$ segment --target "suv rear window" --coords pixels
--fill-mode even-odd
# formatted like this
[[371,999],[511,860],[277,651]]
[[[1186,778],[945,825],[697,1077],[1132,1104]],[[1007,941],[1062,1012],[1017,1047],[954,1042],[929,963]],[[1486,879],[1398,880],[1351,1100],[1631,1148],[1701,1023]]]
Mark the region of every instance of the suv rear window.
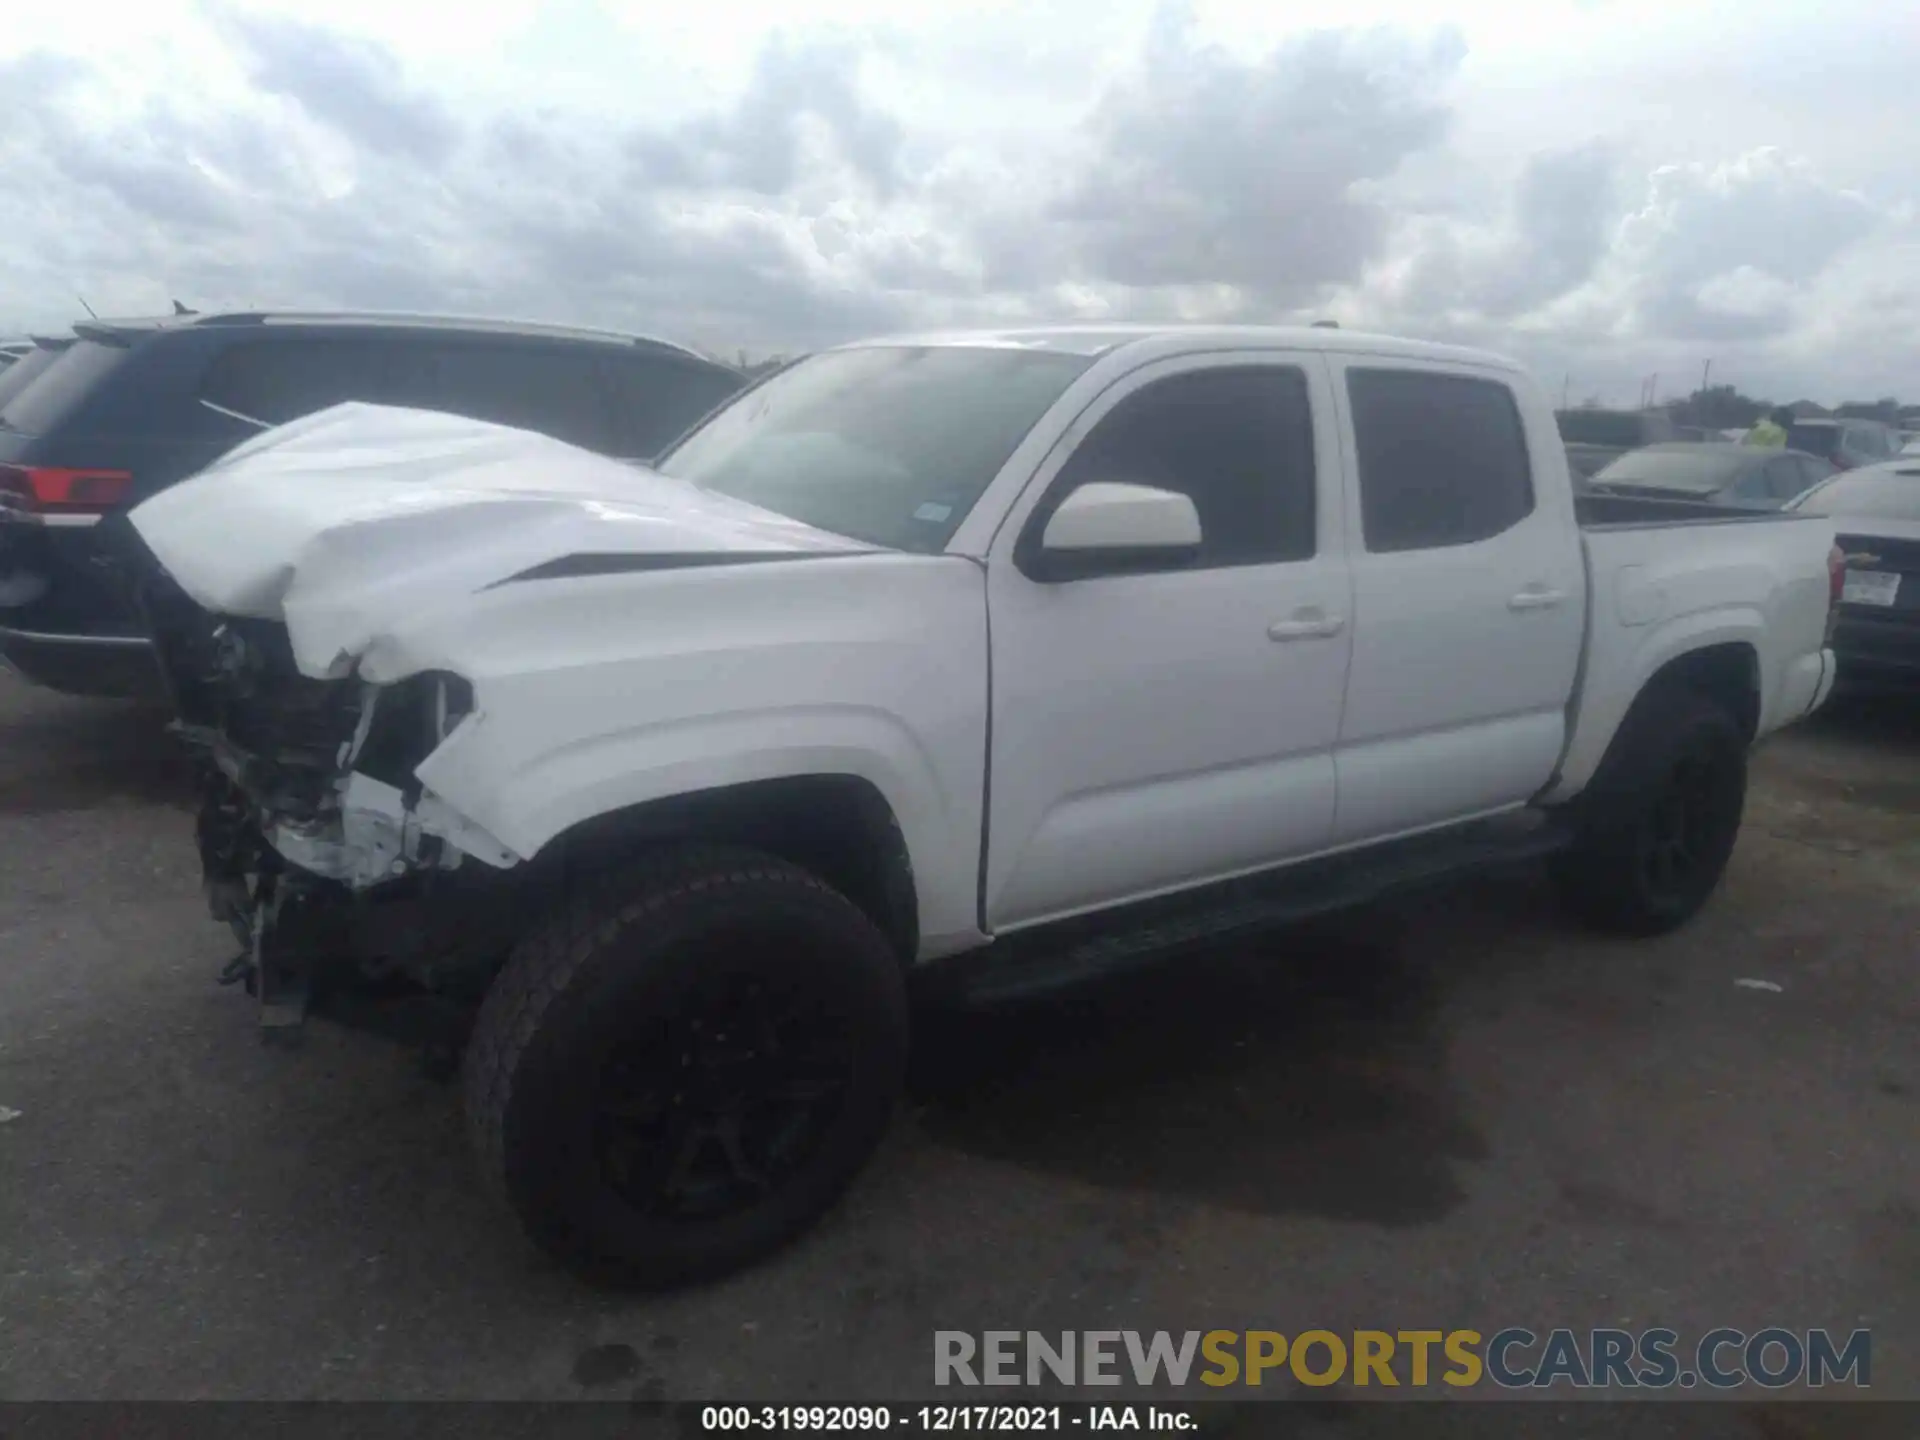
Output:
[[201,391],[207,401],[253,420],[278,425],[350,400],[379,401],[385,397],[387,353],[391,347],[369,341],[311,337],[292,340],[247,341],[228,348],[209,366]]
[[[31,382],[14,392],[0,409],[0,427],[31,435],[46,434],[105,380],[129,356],[128,348],[83,339],[56,356]],[[14,371],[31,361],[31,356],[11,367]]]
[[592,355],[576,351],[468,342],[436,347],[437,408],[471,418],[530,430],[603,453],[613,450],[611,421]]
[[62,352],[61,348],[37,346],[0,372],[0,411],[32,380],[49,367]]

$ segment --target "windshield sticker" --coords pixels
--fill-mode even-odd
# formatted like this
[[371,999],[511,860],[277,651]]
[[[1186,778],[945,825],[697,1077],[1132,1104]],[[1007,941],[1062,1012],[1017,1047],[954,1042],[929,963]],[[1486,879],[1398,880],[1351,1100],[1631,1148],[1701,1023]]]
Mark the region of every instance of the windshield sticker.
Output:
[[929,523],[940,523],[948,519],[952,512],[952,506],[936,503],[926,503],[918,507],[913,513],[913,519]]

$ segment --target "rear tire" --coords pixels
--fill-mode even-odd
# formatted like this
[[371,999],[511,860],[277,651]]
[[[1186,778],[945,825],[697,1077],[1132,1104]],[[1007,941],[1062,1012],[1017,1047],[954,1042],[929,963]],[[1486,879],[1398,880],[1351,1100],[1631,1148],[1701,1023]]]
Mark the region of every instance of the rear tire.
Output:
[[1724,707],[1688,687],[1665,686],[1646,691],[1630,710],[1589,789],[1578,803],[1576,842],[1554,864],[1555,878],[1565,906],[1585,923],[1611,933],[1650,937],[1679,927],[1699,911],[1718,884],[1737,840],[1744,804],[1748,745],[1740,726]]
[[902,1085],[909,1041],[903,966],[876,926],[848,900],[806,871],[758,852],[702,844],[661,851],[627,871],[592,880],[517,947],[486,996],[465,1058],[463,1079],[470,1133],[486,1180],[538,1246],[576,1272],[600,1283],[657,1288],[738,1269],[807,1229],[837,1200],[884,1135]]

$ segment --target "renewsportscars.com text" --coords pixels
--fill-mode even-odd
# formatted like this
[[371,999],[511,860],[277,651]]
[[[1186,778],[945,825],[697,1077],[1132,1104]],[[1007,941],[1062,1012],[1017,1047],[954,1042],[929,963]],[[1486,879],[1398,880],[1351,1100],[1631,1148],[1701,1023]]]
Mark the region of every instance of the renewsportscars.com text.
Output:
[[1841,1337],[1825,1329],[1714,1329],[1687,1343],[1670,1328],[1543,1331],[1510,1326],[1485,1335],[1475,1330],[1239,1331],[934,1332],[934,1378],[937,1385],[1004,1387],[1042,1384],[1245,1387],[1294,1382],[1308,1386],[1465,1387],[1608,1389],[1677,1389],[1848,1385],[1863,1389],[1871,1384],[1871,1332],[1857,1329]]

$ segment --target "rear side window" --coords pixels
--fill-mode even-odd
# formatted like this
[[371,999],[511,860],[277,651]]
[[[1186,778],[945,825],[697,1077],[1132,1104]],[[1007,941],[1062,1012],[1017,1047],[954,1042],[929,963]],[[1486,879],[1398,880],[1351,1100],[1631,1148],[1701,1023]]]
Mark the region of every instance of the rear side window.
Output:
[[1189,495],[1202,522],[1201,568],[1298,560],[1315,554],[1315,457],[1310,402],[1304,374],[1297,368],[1276,366],[1200,370],[1155,381],[1117,404],[1081,444],[1052,488],[1061,499],[1085,482],[1118,481],[1142,484]]
[[202,399],[253,420],[279,425],[347,401],[383,402],[389,399],[385,379],[385,348],[376,342],[315,337],[301,340],[248,341],[231,346],[212,362],[202,382]]
[[3,411],[12,398],[49,367],[62,352],[54,348],[37,346],[0,371],[0,411]]
[[485,421],[526,429],[608,454],[615,449],[608,407],[591,352],[470,343],[437,347],[438,407],[446,411]]
[[645,354],[602,357],[601,364],[612,408],[613,452],[628,459],[650,459],[662,453],[677,438],[745,384],[741,377],[722,369]]
[[[131,351],[124,347],[89,340],[77,342],[59,354],[27,384],[16,390],[0,410],[0,427],[31,435],[47,434],[76,407],[94,393],[124,361]],[[31,362],[31,356],[10,368],[16,369]]]
[[1347,375],[1357,446],[1365,543],[1369,552],[1392,552],[1468,544],[1498,535],[1532,513],[1534,502],[1526,442],[1518,408],[1509,387],[1495,381],[1422,371],[1353,368]]

